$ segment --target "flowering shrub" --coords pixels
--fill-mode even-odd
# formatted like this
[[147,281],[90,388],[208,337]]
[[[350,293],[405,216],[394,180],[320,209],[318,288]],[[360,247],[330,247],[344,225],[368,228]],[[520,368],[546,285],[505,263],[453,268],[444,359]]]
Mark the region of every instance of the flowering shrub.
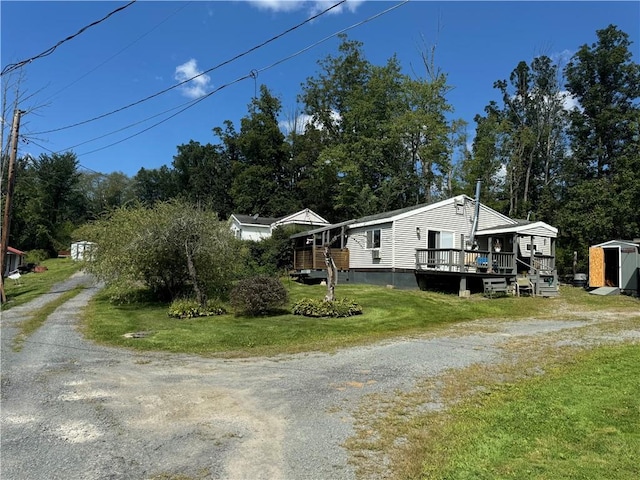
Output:
[[354,301],[345,298],[341,299],[337,299],[331,302],[324,300],[306,298],[299,301],[293,306],[292,313],[295,315],[300,315],[310,317],[332,317],[336,318],[343,317],[347,317],[362,314],[362,307]]
[[203,307],[194,299],[185,298],[187,299],[178,299],[172,302],[169,308],[168,315],[170,317],[183,319],[207,316],[223,315],[227,312],[223,307],[213,301],[207,301],[206,307]]

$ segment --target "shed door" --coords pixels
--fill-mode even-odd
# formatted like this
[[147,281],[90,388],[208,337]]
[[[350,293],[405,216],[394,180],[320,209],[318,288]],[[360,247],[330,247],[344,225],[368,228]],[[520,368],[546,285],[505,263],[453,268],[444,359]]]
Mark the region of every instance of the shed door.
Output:
[[589,287],[601,287],[605,286],[605,273],[604,250],[602,247],[589,247]]

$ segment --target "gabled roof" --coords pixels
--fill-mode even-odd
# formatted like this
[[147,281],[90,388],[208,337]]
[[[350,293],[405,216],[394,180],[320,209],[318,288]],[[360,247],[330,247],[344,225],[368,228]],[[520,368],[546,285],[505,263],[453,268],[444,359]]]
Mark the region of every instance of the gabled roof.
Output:
[[596,247],[615,246],[619,245],[623,245],[638,248],[640,248],[640,244],[637,243],[633,241],[627,240],[611,240],[606,242],[595,245],[592,246]]
[[509,233],[525,233],[526,231],[538,228],[544,228],[556,236],[558,232],[557,228],[553,227],[545,222],[539,221],[514,220],[514,223],[510,224],[501,225],[477,231],[477,235],[487,235]]
[[273,222],[275,224],[279,224],[294,223],[298,224],[319,225],[327,225],[330,223],[319,215],[308,208],[302,210],[284,217],[282,217]]
[[287,224],[291,223],[302,224],[302,225],[307,224],[311,226],[316,225],[329,224],[329,222],[308,208],[304,209],[286,216],[278,217],[262,217],[258,215],[254,215],[232,214],[231,217],[235,219],[240,225],[248,225],[268,227],[274,227],[281,224]]
[[235,218],[240,225],[246,225],[269,226],[278,221],[283,217],[278,218],[272,217],[261,217],[258,215],[249,215],[237,214],[233,214],[230,216]]
[[[362,227],[391,222],[420,213],[438,208],[444,205],[450,204],[470,202],[475,202],[475,200],[468,196],[463,194],[443,200],[431,203],[426,203],[410,206],[403,208],[362,217],[346,221],[341,223],[329,225],[324,227],[299,233],[292,236],[289,238],[297,238],[348,225],[351,228]],[[481,203],[481,208],[493,211],[495,215],[503,218],[506,224],[512,227],[518,222],[486,206]]]
[[[365,217],[355,220],[351,227],[353,228],[373,225],[382,223],[386,223],[402,219],[410,216],[439,208],[444,205],[457,203],[474,202],[476,201],[468,196],[463,194],[433,203],[423,204],[412,206],[397,210],[382,213]],[[496,211],[492,211],[497,215],[504,218],[505,223],[514,222],[512,219]],[[492,209],[481,203],[481,209]]]

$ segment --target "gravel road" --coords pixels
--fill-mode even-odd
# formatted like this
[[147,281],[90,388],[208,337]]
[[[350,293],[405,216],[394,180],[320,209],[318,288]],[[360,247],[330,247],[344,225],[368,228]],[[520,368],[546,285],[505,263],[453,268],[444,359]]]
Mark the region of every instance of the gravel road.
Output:
[[[371,393],[387,393],[411,388],[417,380],[476,363],[502,361],[502,346],[510,339],[581,327],[589,323],[585,320],[555,321],[531,319],[493,325],[489,332],[472,328],[467,332],[453,329],[437,335],[400,339],[328,354],[311,353],[270,358],[222,360],[182,355],[139,353],[95,345],[83,339],[76,327],[79,311],[96,291],[88,276],[79,273],[31,304],[2,312],[1,475],[2,480],[71,479],[224,479],[253,480],[354,479],[355,474],[342,443],[354,433],[351,412]],[[21,352],[11,350],[16,325],[28,312],[79,283],[90,287],[52,313],[45,324],[25,342]]]

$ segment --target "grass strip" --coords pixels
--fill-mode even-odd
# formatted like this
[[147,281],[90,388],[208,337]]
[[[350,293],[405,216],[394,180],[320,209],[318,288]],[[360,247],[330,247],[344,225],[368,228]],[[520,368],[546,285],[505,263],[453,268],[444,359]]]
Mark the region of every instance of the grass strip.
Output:
[[7,296],[7,303],[2,305],[2,310],[6,310],[26,303],[44,294],[48,293],[55,284],[65,280],[80,269],[81,262],[77,262],[67,258],[57,258],[44,260],[40,265],[46,267],[46,271],[39,273],[30,272],[21,276],[19,283],[5,278],[5,292]]
[[79,286],[63,293],[55,299],[47,303],[37,310],[32,313],[29,317],[18,324],[19,331],[14,338],[13,345],[13,350],[17,352],[22,350],[23,345],[27,338],[40,328],[51,314],[58,308],[77,295],[85,288]]

